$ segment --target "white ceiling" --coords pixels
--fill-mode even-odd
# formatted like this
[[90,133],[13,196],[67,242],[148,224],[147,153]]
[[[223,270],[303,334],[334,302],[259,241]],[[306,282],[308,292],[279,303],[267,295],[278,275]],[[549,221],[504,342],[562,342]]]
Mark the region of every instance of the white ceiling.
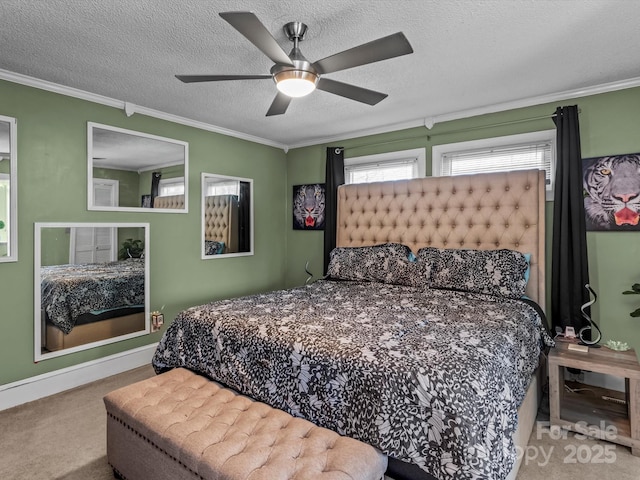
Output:
[[[281,146],[300,146],[413,124],[417,125],[497,105],[514,105],[527,99],[551,98],[559,93],[582,91],[613,82],[635,83],[639,78],[640,0],[277,0],[1,0],[0,69],[75,88],[260,138]],[[194,84],[178,82],[174,74],[268,74],[272,62],[218,15],[219,11],[253,11],[288,53],[291,47],[281,28],[289,21],[303,21],[310,29],[300,47],[306,58],[312,61],[402,30],[415,50],[413,54],[326,75],[333,79],[389,94],[388,98],[373,107],[320,91],[293,101],[284,116],[264,117],[277,91],[270,79]]]

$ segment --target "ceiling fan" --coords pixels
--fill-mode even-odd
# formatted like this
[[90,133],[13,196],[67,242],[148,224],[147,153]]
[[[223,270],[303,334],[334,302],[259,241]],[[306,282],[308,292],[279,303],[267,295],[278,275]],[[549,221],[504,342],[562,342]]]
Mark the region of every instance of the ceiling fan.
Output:
[[278,92],[266,115],[270,116],[284,114],[293,98],[304,96],[317,89],[374,106],[385,98],[386,94],[325,78],[323,75],[412,53],[413,49],[402,32],[396,33],[341,52],[311,63],[303,56],[299,48],[299,42],[303,40],[308,26],[300,22],[290,22],[283,27],[286,35],[295,45],[288,56],[268,30],[252,12],[224,12],[219,15],[230,24],[274,62],[269,74],[259,75],[175,75],[180,80],[186,83],[235,80],[271,79],[275,81]]

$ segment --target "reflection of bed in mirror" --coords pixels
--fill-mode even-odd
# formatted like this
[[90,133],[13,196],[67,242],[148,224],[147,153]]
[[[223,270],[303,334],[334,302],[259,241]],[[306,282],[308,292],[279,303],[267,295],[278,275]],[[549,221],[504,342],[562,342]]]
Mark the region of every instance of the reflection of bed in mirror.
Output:
[[184,209],[184,195],[169,195],[165,196],[158,196],[154,198],[153,204],[153,208],[168,209]]
[[160,195],[171,196],[188,192],[188,143],[178,140],[159,136],[144,132],[133,131],[112,126],[88,122],[87,128],[88,204],[88,210],[104,210],[150,212],[159,211],[185,214],[188,210],[188,198],[183,197],[181,203],[162,206],[147,204],[144,198]]
[[217,195],[205,197],[204,230],[204,243],[205,255],[212,255],[238,252],[238,196],[234,195]]
[[86,223],[78,222],[60,223],[35,223],[34,276],[34,359],[38,361],[150,333],[149,298],[149,231],[149,223]]
[[144,303],[145,283],[145,268],[143,259],[127,259],[129,260],[101,263],[58,265],[41,267],[41,293],[43,348],[50,352],[124,335],[145,329],[145,307]]
[[238,256],[253,255],[253,180],[251,179],[206,173],[202,173],[201,196],[201,259],[215,259],[230,256]]

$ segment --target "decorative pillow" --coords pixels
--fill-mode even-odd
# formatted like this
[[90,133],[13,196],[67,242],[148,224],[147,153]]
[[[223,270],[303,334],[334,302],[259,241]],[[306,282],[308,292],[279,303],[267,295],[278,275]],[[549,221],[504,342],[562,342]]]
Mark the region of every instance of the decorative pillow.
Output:
[[205,255],[215,255],[224,253],[225,243],[223,242],[217,241],[205,240]]
[[336,279],[378,282],[412,286],[426,286],[429,272],[424,269],[425,264],[409,260],[412,253],[408,246],[396,243],[388,243],[373,246],[361,247],[338,247],[333,249],[330,255],[330,260],[327,272],[330,278]]
[[497,295],[513,298],[520,298],[524,295],[527,281],[525,275],[528,263],[524,254],[509,249],[490,250],[440,249],[426,246],[418,251],[418,260],[431,265],[431,287]]

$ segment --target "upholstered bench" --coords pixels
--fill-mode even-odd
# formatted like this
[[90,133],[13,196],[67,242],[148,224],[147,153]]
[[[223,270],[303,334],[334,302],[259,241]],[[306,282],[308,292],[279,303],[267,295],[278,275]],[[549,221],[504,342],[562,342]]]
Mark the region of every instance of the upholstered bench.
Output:
[[387,465],[387,457],[373,447],[323,428],[251,399],[191,371],[179,368],[111,392],[104,397],[107,414],[107,457],[116,477],[132,480],[224,480],[343,480],[377,480],[382,478]]

